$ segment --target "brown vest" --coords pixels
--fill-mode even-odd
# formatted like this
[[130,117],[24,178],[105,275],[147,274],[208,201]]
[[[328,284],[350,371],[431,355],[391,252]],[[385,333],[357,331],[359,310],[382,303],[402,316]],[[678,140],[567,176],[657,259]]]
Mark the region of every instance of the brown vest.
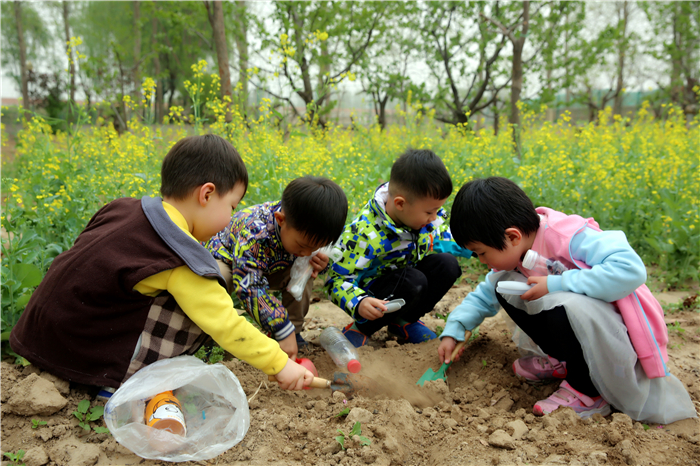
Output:
[[[141,200],[128,198],[114,200],[96,213],[76,240],[72,248],[56,257],[45,277],[33,294],[23,314],[12,331],[10,341],[13,350],[40,368],[67,380],[93,385],[118,387],[124,378],[139,337],[144,328],[149,310],[155,299],[133,290],[134,286],[145,278],[186,264],[187,257],[182,257],[173,249],[169,234],[178,235],[178,227],[171,222],[166,227],[166,234],[156,231],[154,220],[147,218]],[[158,199],[143,198],[159,210],[161,226],[169,222]],[[201,246],[188,238],[195,248]]]

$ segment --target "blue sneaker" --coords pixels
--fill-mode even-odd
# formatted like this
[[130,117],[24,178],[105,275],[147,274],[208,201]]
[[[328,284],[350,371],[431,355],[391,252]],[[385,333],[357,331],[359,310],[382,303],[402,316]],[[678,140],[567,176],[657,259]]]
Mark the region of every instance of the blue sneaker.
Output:
[[96,396],[96,400],[99,401],[107,402],[111,397],[116,390],[115,388],[109,387],[101,387],[99,392],[98,392]]
[[434,339],[438,336],[422,322],[420,320],[413,323],[407,323],[403,325],[393,324],[389,324],[387,328],[388,333],[397,337],[401,340],[413,343],[420,343]]
[[353,345],[357,348],[364,346],[367,343],[368,337],[361,332],[355,328],[353,328],[354,324],[355,323],[351,323],[342,330],[342,332]]

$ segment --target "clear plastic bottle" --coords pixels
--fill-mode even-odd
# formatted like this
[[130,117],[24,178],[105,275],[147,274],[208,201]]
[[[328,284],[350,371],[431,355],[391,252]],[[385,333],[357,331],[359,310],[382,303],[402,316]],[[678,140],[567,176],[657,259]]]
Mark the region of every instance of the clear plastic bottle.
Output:
[[328,353],[336,365],[340,367],[347,368],[349,372],[356,373],[360,371],[361,367],[357,350],[354,346],[337,327],[328,327],[322,331],[320,338],[320,344]]
[[523,267],[531,271],[532,275],[536,276],[555,275],[560,275],[565,271],[569,270],[566,266],[559,261],[555,261],[547,258],[532,250],[528,250],[525,255],[522,262]]

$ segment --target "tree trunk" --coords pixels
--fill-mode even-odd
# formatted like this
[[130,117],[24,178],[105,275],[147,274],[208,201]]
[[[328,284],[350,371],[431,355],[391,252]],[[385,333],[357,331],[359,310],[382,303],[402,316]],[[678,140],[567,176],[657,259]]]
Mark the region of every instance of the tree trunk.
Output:
[[138,103],[141,101],[140,90],[141,86],[139,69],[140,63],[141,41],[140,12],[140,1],[136,0],[133,4],[133,12],[134,16],[133,21],[134,47],[134,63],[132,72],[133,88],[133,97],[135,102]]
[[499,130],[499,125],[500,115],[497,103],[497,101],[495,101],[493,107],[494,111],[493,122],[494,132],[494,136],[498,136]]
[[518,38],[512,41],[513,50],[512,65],[512,82],[511,87],[510,110],[509,122],[513,125],[520,125],[520,117],[517,104],[520,99],[523,83],[523,68],[522,55],[526,39],[529,26],[529,1],[523,1],[523,24],[522,29]]
[[[298,96],[301,97],[305,104],[306,113],[305,117],[309,123],[313,122],[317,115],[318,109],[315,101],[313,85],[312,86],[310,66],[306,56],[303,55],[299,62],[299,66],[303,84],[303,88],[296,91]],[[303,37],[304,31],[303,19],[299,17],[296,3],[291,2],[289,7],[294,25],[294,38],[297,53],[301,53],[305,50],[304,45],[305,38]],[[319,114],[317,123],[321,126],[325,126],[326,122]]]
[[330,101],[331,88],[329,86],[324,89],[324,79],[330,71],[330,63],[328,45],[327,41],[323,41],[321,44],[321,53],[322,61],[320,66],[319,81],[318,86],[319,84],[318,93],[321,98],[319,102],[319,110],[325,107]]
[[23,101],[23,105],[25,109],[29,109],[31,107],[28,93],[28,81],[26,59],[26,46],[23,33],[22,12],[21,4],[19,0],[15,0],[14,5],[15,19],[18,37],[20,67],[21,89]]
[[[230,107],[232,92],[229,64],[228,49],[224,23],[224,19],[222,2],[214,0],[210,2],[212,5],[212,9],[209,18],[213,30],[219,73],[221,84],[221,95],[227,107],[226,118],[226,122],[230,122],[232,118]],[[228,102],[225,101],[228,96]]]
[[522,91],[523,79],[523,72],[522,53],[525,40],[523,37],[513,42],[512,71],[512,78],[510,102],[510,109],[509,122],[513,125],[520,125],[520,119],[519,110],[517,105]]
[[63,11],[64,32],[65,34],[66,47],[68,55],[69,65],[70,81],[69,94],[71,102],[75,102],[75,91],[76,87],[75,82],[75,76],[76,70],[73,52],[69,44],[71,38],[70,34],[69,11],[69,2],[64,0],[62,3]]
[[239,61],[239,79],[240,89],[238,99],[239,110],[242,116],[247,116],[248,96],[248,77],[247,73],[249,57],[248,52],[248,33],[246,13],[246,2],[242,0],[238,0],[237,5],[238,11],[236,16],[238,20],[239,32],[235,35]]
[[522,54],[529,27],[529,1],[523,1],[523,25],[518,38],[512,41],[513,50],[512,67],[512,77],[509,121],[512,126],[512,132],[514,148],[517,156],[520,157],[520,146],[519,142],[520,126],[521,121],[519,111],[517,104],[519,102],[522,90],[523,80],[523,71]]
[[673,5],[672,31],[673,35],[673,49],[671,53],[671,81],[670,85],[671,91],[671,98],[673,102],[679,105],[683,108],[683,95],[682,68],[682,56],[683,51],[682,36],[679,25],[680,17],[680,6]]
[[[550,122],[554,122],[556,114],[555,113],[555,109],[549,104],[546,111],[546,120]],[[547,87],[550,94],[552,90],[551,82],[552,76],[552,69],[548,66],[546,73]]]
[[158,20],[154,15],[152,22],[152,47],[155,52],[153,61],[154,67],[154,79],[156,83],[154,113],[154,123],[162,123],[163,115],[163,102],[164,98],[163,91],[163,81],[160,76],[161,71],[160,55],[157,48]]
[[388,92],[383,99],[379,100],[378,105],[379,103],[378,122],[381,129],[384,130],[386,126],[386,106],[388,102],[389,98]]
[[628,19],[629,15],[628,2],[625,1],[618,5],[618,15],[622,23],[621,28],[621,37],[618,38],[618,51],[617,74],[616,87],[613,108],[613,114],[618,115],[622,115],[623,92],[622,91],[624,84],[624,78],[626,51],[627,47],[626,41],[627,37],[626,35]]

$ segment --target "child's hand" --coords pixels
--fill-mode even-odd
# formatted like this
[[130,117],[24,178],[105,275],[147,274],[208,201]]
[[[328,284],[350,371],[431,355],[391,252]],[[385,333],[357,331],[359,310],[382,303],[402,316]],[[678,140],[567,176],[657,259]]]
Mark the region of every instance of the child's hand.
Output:
[[[454,338],[445,336],[442,340],[438,348],[438,353],[441,363],[445,363],[450,362],[449,360],[454,349],[456,345],[456,341]],[[455,356],[455,360],[459,359],[459,355]]]
[[329,260],[328,256],[320,252],[313,256],[309,262],[313,270],[311,277],[316,278],[320,272],[324,270],[328,264]]
[[364,318],[368,320],[375,320],[379,318],[383,317],[384,313],[387,309],[384,304],[386,301],[370,297],[366,297],[368,298],[363,299],[358,306],[357,312]]
[[301,390],[304,386],[308,386],[312,381],[314,377],[312,373],[304,367],[298,364],[291,359],[289,359],[282,370],[277,375],[276,373],[275,378],[278,382],[281,389],[288,390]]
[[296,340],[296,336],[294,332],[284,339],[278,342],[280,347],[289,357],[293,362],[296,358],[298,353],[298,348]]
[[534,284],[534,286],[521,295],[522,300],[528,300],[526,301],[539,299],[548,293],[547,282],[547,276],[532,276],[528,278],[528,284]]

